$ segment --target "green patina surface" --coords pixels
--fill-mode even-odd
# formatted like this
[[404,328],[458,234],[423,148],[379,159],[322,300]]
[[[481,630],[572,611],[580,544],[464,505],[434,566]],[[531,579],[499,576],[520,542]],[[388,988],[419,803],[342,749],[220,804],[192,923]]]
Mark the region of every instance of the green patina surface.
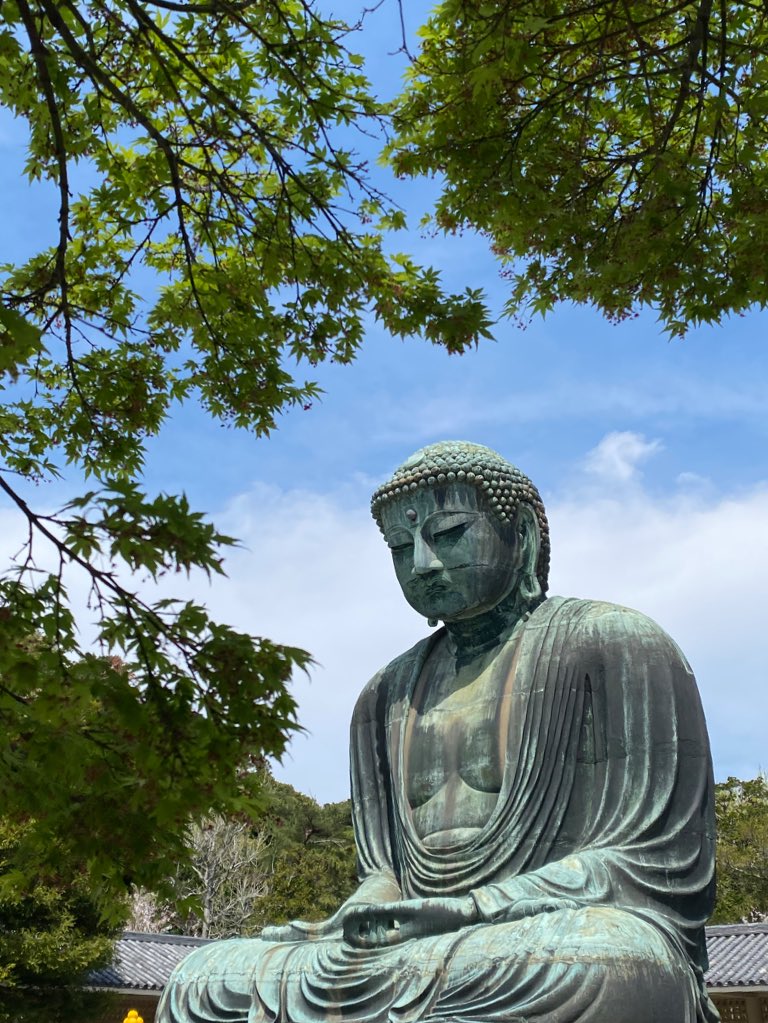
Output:
[[466,442],[449,442],[417,451],[373,497],[372,509],[387,542],[404,596],[437,630],[379,672],[363,690],[353,716],[350,751],[353,807],[360,868],[360,888],[327,922],[267,928],[259,938],[220,942],[198,950],[176,970],[159,1011],[162,1023],[373,1021],[476,1020],[480,1023],[692,1023],[718,1020],[700,978],[706,959],[703,930],[714,897],[714,829],[711,768],[705,724],[692,674],[677,646],[654,622],[636,611],[602,602],[547,597],[548,529],[541,499],[529,479],[495,453]]

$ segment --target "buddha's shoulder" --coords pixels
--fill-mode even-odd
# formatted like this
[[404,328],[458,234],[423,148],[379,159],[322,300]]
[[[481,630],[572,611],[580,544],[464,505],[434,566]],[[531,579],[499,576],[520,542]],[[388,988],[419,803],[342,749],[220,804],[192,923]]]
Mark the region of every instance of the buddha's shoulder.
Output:
[[391,693],[413,677],[425,660],[430,648],[435,642],[436,634],[435,633],[420,640],[410,648],[396,657],[377,672],[369,681],[363,689],[358,699],[358,704],[369,702],[379,699],[383,691]]
[[658,624],[644,612],[616,603],[594,599],[553,596],[545,600],[534,612],[529,620],[531,624],[537,623],[542,624],[553,619],[575,623],[582,622],[599,627],[615,625],[619,627],[631,627],[636,623],[652,629],[659,629]]
[[571,644],[580,643],[586,646],[601,647],[633,641],[637,644],[669,647],[679,654],[679,650],[671,638],[659,624],[645,613],[623,605],[601,600],[553,596],[542,603],[532,615],[526,627],[532,629],[562,630],[567,633]]

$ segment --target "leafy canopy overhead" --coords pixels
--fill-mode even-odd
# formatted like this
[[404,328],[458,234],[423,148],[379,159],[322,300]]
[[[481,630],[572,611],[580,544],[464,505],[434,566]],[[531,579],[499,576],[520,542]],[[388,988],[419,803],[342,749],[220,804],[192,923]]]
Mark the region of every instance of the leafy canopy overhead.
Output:
[[650,0],[628,3],[605,0],[577,3],[560,0],[442,0],[421,32],[422,46],[396,110],[397,135],[390,149],[391,162],[402,176],[440,172],[445,182],[433,216],[437,228],[451,232],[469,224],[489,236],[513,283],[507,311],[548,310],[560,299],[592,303],[611,319],[622,319],[646,304],[656,308],[667,332],[682,336],[690,324],[715,321],[768,301],[768,258],[768,9],[764,3],[736,0],[659,3]]
[[[402,225],[402,215],[371,187],[354,147],[363,132],[376,131],[381,112],[348,42],[349,27],[300,0],[7,0],[0,5],[0,101],[29,136],[22,173],[55,189],[59,214],[39,252],[23,262],[0,265],[0,487],[26,527],[29,542],[0,583],[0,800],[10,820],[26,825],[5,879],[21,893],[53,852],[60,870],[86,868],[104,911],[119,916],[121,894],[130,883],[154,887],[184,857],[183,830],[189,819],[211,810],[238,812],[253,801],[253,769],[263,754],[279,755],[297,720],[285,683],[309,656],[217,624],[199,604],[139,597],[137,583],[194,570],[220,574],[224,550],[233,544],[179,495],[148,495],[139,484],[146,443],[185,399],[199,402],[215,419],[266,435],[286,408],[310,404],[318,389],[301,378],[302,364],[352,360],[371,314],[395,336],[419,333],[457,353],[487,334],[488,322],[479,293],[444,294],[436,273],[385,251],[384,230]],[[64,474],[91,477],[90,490],[53,515],[34,507],[31,484]],[[98,655],[82,647],[66,592],[74,569],[89,579]]]

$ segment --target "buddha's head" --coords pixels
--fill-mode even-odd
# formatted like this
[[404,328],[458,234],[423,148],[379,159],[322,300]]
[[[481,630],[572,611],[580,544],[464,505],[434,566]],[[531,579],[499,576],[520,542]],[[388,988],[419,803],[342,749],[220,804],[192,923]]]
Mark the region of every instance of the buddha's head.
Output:
[[523,473],[489,448],[464,441],[445,441],[422,448],[405,461],[372,496],[372,512],[390,547],[398,580],[411,607],[429,619],[449,622],[471,619],[503,604],[519,614],[532,609],[542,600],[548,587],[549,533],[545,511],[537,489]]

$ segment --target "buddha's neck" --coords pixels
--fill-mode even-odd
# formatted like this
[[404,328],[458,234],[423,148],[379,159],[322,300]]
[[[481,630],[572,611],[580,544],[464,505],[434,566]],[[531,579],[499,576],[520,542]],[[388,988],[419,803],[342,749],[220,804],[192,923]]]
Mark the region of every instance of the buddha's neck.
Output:
[[466,663],[505,640],[518,621],[527,619],[532,609],[522,604],[516,591],[509,595],[492,609],[471,618],[444,623],[451,646],[455,652],[456,659],[459,664]]

